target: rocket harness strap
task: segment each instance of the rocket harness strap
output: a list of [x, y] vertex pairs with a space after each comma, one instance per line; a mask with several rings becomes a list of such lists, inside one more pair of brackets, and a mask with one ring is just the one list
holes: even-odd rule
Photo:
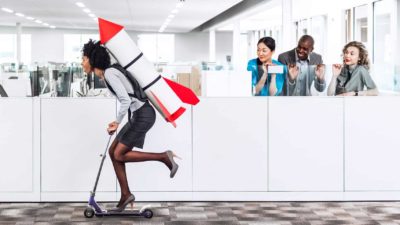
[[[138, 60], [143, 56], [143, 55], [142, 51], [138, 56], [125, 66], [123, 68], [126, 70]], [[161, 75], [160, 75], [158, 76], [157, 77], [157, 78], [141, 89], [143, 89], [143, 91], [144, 91], [155, 83], [160, 79], [161, 79]]]
[[[141, 88], [136, 79], [126, 70], [144, 55], [143, 54], [142, 51], [138, 56], [125, 66], [123, 68], [121, 65], [117, 64], [111, 65], [111, 67], [116, 69], [123, 73], [128, 80], [131, 84], [134, 91], [134, 93], [128, 93], [129, 96], [137, 99], [143, 102], [147, 102], [147, 97], [144, 91], [155, 83], [160, 79], [162, 78], [161, 75], [160, 75], [147, 85], [143, 88]], [[114, 95], [116, 94], [109, 83], [108, 83], [106, 79], [104, 79], [107, 85], [110, 90]], [[131, 115], [132, 113], [129, 107], [128, 112], [128, 119], [130, 124], [132, 125], [131, 119]]]
[[126, 70], [139, 59], [143, 56], [143, 55], [142, 51], [138, 56], [125, 66], [123, 68]]
[[[145, 102], [149, 101], [146, 99], [148, 99], [145, 93], [138, 83], [136, 79], [126, 70], [120, 65], [118, 64], [114, 64], [110, 66], [110, 68], [114, 68], [121, 72], [127, 79], [131, 84], [133, 91], [133, 93], [128, 93], [128, 96], [133, 97], [139, 100], [140, 101]], [[106, 79], [104, 79], [105, 82], [109, 90], [115, 95], [116, 95], [116, 93], [113, 89], [111, 85], [108, 83]], [[128, 113], [128, 119], [130, 124], [132, 125], [131, 117], [132, 113], [130, 108], [129, 106]]]

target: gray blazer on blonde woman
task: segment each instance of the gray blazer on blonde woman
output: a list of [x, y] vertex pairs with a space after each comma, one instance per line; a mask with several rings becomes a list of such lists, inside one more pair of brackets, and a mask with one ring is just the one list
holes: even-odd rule
[[370, 75], [368, 68], [362, 65], [357, 65], [356, 67], [352, 69], [347, 66], [343, 67], [340, 74], [337, 78], [336, 88], [335, 91], [335, 95], [337, 95], [348, 92], [352, 92], [353, 91], [358, 92], [363, 91], [366, 86], [366, 90], [374, 89], [378, 88]]

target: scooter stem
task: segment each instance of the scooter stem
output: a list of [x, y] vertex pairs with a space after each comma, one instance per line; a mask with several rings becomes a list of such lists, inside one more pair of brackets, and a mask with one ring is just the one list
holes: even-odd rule
[[101, 172], [104, 162], [104, 161], [106, 157], [106, 153], [108, 149], [109, 144], [111, 140], [111, 137], [114, 135], [110, 135], [108, 142], [106, 146], [106, 148], [103, 155], [102, 154], [102, 158], [98, 173], [96, 179], [94, 187], [92, 193], [91, 191], [91, 196], [95, 197], [95, 194], [97, 187], [99, 179]]

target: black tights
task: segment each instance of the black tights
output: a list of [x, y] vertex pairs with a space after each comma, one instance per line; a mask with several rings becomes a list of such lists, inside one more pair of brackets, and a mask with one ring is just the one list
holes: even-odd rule
[[131, 150], [125, 145], [116, 140], [115, 139], [109, 149], [109, 154], [112, 161], [113, 165], [118, 181], [120, 185], [121, 193], [121, 197], [119, 202], [117, 206], [123, 203], [131, 194], [128, 184], [128, 179], [127, 181], [125, 162], [135, 162], [154, 161], [158, 161], [164, 163], [170, 170], [172, 167], [172, 165], [168, 158], [167, 153], [151, 153], [136, 151]]

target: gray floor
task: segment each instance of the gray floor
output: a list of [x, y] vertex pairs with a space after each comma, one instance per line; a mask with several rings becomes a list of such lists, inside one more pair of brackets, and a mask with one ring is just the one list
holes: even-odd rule
[[[268, 224], [299, 225], [316, 224], [320, 225], [347, 224], [361, 224], [365, 225], [374, 224], [390, 225], [395, 224], [400, 224], [400, 202], [186, 202], [156, 203], [152, 202], [154, 217], [151, 219], [123, 217], [95, 217], [88, 219], [83, 216], [83, 212], [86, 207], [86, 203], [0, 203], [0, 225], [16, 224], [20, 225], [41, 224], [109, 224], [174, 225], [237, 225]], [[103, 203], [102, 207], [112, 207], [116, 203]], [[140, 207], [149, 203], [138, 202], [135, 207]]]

